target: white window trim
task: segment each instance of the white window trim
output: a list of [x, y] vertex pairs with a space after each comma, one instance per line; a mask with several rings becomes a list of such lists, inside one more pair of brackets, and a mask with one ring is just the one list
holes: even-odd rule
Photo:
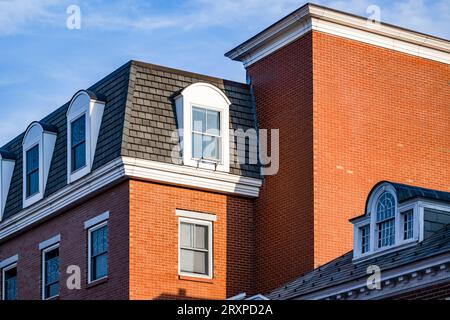
[[[204, 169], [221, 171], [226, 172], [230, 172], [230, 141], [229, 108], [231, 103], [227, 96], [218, 88], [210, 84], [200, 82], [191, 85], [187, 87], [175, 98], [177, 114], [177, 120], [179, 128], [180, 142], [184, 166], [185, 165]], [[203, 108], [220, 112], [220, 161], [208, 160], [198, 160], [193, 158], [192, 145], [192, 109], [195, 107]]]
[[[38, 122], [34, 122], [27, 128], [22, 145], [23, 166], [22, 172], [23, 188], [23, 208], [26, 208], [43, 199], [51, 162], [56, 141], [57, 136], [56, 133], [45, 131], [41, 124]], [[28, 197], [26, 193], [27, 185], [27, 177], [26, 172], [27, 164], [26, 153], [37, 145], [39, 149], [39, 192]], [[29, 133], [37, 127], [38, 133], [33, 132], [34, 136], [29, 137]]]
[[6, 203], [10, 187], [10, 185], [15, 165], [15, 160], [5, 159], [0, 155], [0, 221], [2, 221]]
[[[5, 279], [5, 273], [10, 270], [14, 268], [17, 268], [17, 262], [14, 262], [8, 265], [3, 267], [2, 270], [2, 299], [4, 302], [5, 298], [5, 288], [6, 284]], [[16, 291], [17, 289], [17, 274], [16, 276]], [[17, 295], [17, 292], [16, 293]]]
[[[67, 119], [67, 178], [68, 184], [72, 183], [83, 177], [91, 172], [99, 133], [105, 106], [105, 102], [93, 99], [91, 97], [86, 91], [82, 90], [75, 94], [71, 101], [66, 115]], [[85, 152], [86, 160], [85, 158], [86, 165], [73, 172], [72, 171], [72, 159], [71, 154], [72, 150], [71, 139], [71, 132], [72, 128], [71, 124], [84, 115], [85, 117]], [[77, 99], [81, 99], [84, 97], [89, 101], [88, 103], [80, 106], [76, 105]], [[71, 107], [76, 106], [75, 110]]]
[[108, 244], [108, 253], [107, 251], [108, 257], [108, 271], [106, 276], [93, 280], [91, 278], [92, 273], [91, 266], [92, 255], [91, 248], [91, 233], [105, 226], [108, 226], [108, 221], [104, 221], [96, 225], [92, 226], [87, 229], [88, 235], [88, 284], [94, 283], [104, 279], [108, 278], [109, 272], [109, 226], [108, 229], [108, 240], [107, 238]]
[[[178, 220], [178, 272], [179, 276], [183, 276], [195, 278], [209, 279], [213, 279], [213, 269], [214, 271], [213, 264], [213, 222], [205, 220], [188, 218], [182, 217], [180, 216]], [[181, 223], [185, 223], [201, 225], [208, 227], [208, 274], [204, 275], [192, 273], [181, 271]]]
[[39, 250], [43, 250], [60, 242], [61, 237], [60, 234], [59, 234], [39, 243]]
[[[50, 300], [59, 297], [59, 293], [56, 295], [49, 297], [45, 298], [45, 275], [46, 271], [45, 260], [45, 254], [50, 251], [51, 251], [60, 247], [59, 241], [58, 243], [57, 243], [46, 248], [41, 250], [41, 259], [42, 263], [41, 268], [42, 272], [41, 273], [41, 296], [42, 300]], [[61, 281], [61, 274], [60, 272], [60, 277], [59, 281]]]
[[110, 215], [109, 211], [107, 211], [103, 213], [88, 220], [84, 222], [84, 228], [87, 229], [91, 228], [91, 227], [95, 226], [100, 223], [107, 221], [109, 219], [109, 215]]

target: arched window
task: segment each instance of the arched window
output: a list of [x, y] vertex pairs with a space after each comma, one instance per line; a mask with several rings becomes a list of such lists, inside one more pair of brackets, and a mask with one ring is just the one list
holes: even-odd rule
[[377, 239], [377, 243], [378, 248], [394, 245], [395, 241], [395, 224], [396, 208], [395, 199], [390, 192], [384, 192], [380, 197], [377, 203], [376, 210], [376, 219]]

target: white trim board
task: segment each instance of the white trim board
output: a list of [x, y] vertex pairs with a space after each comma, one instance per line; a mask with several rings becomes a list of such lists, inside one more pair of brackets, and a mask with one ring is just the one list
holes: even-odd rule
[[38, 247], [39, 247], [39, 250], [42, 250], [47, 249], [52, 246], [60, 242], [61, 238], [60, 234], [58, 234], [47, 240], [41, 242]]
[[177, 209], [176, 212], [176, 216], [181, 217], [190, 218], [198, 220], [202, 220], [216, 222], [217, 220], [217, 216], [213, 214], [210, 214], [197, 212], [182, 210]]
[[109, 219], [109, 211], [108, 211], [101, 214], [84, 222], [84, 228], [87, 229], [88, 229]]
[[307, 4], [252, 38], [225, 54], [229, 59], [240, 61], [247, 67], [312, 30], [334, 35], [413, 55], [435, 61], [450, 64], [450, 41], [383, 23], [376, 24], [368, 22], [366, 18], [311, 4]]
[[18, 259], [18, 255], [17, 254], [15, 255], [5, 259], [0, 262], [0, 269], [2, 269], [11, 265], [17, 263]]
[[228, 194], [234, 194], [249, 197], [258, 197], [260, 188], [263, 180], [253, 178], [243, 177], [222, 172], [218, 172], [179, 165], [169, 164], [126, 157], [121, 157], [111, 162], [49, 196], [0, 223], [0, 240], [9, 237], [25, 228], [37, 223], [43, 219], [61, 211], [65, 208], [113, 183], [126, 178], [134, 178], [176, 185]]

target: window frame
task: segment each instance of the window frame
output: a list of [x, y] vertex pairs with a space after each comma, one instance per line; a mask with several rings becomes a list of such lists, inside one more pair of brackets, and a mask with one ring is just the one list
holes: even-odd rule
[[[24, 179], [25, 183], [25, 199], [27, 200], [32, 198], [40, 193], [41, 193], [40, 178], [41, 173], [42, 175], [41, 168], [41, 162], [40, 155], [41, 145], [40, 141], [38, 141], [30, 146], [24, 151], [25, 157], [24, 165], [25, 169], [24, 168], [25, 175]], [[37, 148], [38, 165], [36, 169], [34, 169], [30, 172], [28, 172], [28, 154], [32, 149]], [[29, 181], [28, 179], [30, 174], [32, 174], [33, 173], [37, 171], [38, 175], [38, 181], [37, 179], [38, 187], [38, 191], [32, 194], [29, 194]]]
[[10, 270], [15, 268], [16, 270], [16, 299], [14, 300], [17, 300], [18, 293], [17, 282], [17, 274], [18, 276], [17, 267], [17, 262], [14, 262], [2, 268], [1, 273], [2, 271], [2, 293], [1, 300], [4, 301], [14, 301], [12, 300], [6, 300], [5, 298], [6, 288], [5, 273]]
[[[222, 124], [223, 110], [219, 108], [212, 107], [195, 104], [190, 104], [191, 120], [191, 160], [195, 161], [216, 163], [219, 164], [223, 164], [223, 160], [222, 153], [223, 155], [222, 146], [223, 132], [222, 128]], [[217, 112], [219, 115], [219, 134], [217, 135], [212, 134], [205, 132], [205, 133], [194, 130], [194, 124], [193, 126], [194, 119], [193, 114], [195, 109], [201, 109], [205, 110], [206, 120], [205, 125], [207, 125], [207, 115], [209, 111]], [[193, 135], [196, 134], [203, 136], [214, 137], [218, 139], [218, 159], [210, 158], [204, 158], [202, 154], [202, 158], [198, 158], [194, 157], [194, 150], [193, 146], [194, 142]], [[202, 147], [202, 151], [203, 153], [203, 145]]]
[[41, 277], [41, 296], [42, 300], [50, 300], [59, 297], [60, 293], [61, 285], [60, 287], [61, 276], [60, 267], [60, 263], [59, 261], [58, 268], [59, 276], [58, 280], [59, 286], [58, 294], [53, 296], [47, 297], [46, 296], [46, 285], [47, 287], [46, 280], [46, 261], [45, 257], [46, 253], [47, 253], [56, 249], [58, 249], [58, 258], [60, 258], [60, 245], [61, 244], [57, 243], [41, 250], [41, 270], [42, 268]]
[[[109, 275], [109, 255], [110, 251], [109, 244], [109, 227], [107, 219], [106, 221], [100, 222], [99, 223], [94, 225], [87, 228], [88, 236], [88, 244], [87, 242], [88, 250], [88, 276], [87, 280], [88, 284], [94, 283], [104, 279], [107, 279]], [[91, 243], [92, 239], [92, 232], [93, 232], [106, 226], [107, 227], [108, 233], [107, 241], [108, 245], [108, 250], [106, 251], [107, 257], [107, 271], [106, 275], [100, 278], [92, 280], [92, 247]]]
[[[196, 219], [191, 217], [187, 217], [179, 216], [178, 223], [178, 275], [182, 276], [206, 279], [213, 279], [213, 221], [209, 221], [200, 219]], [[208, 263], [207, 274], [201, 274], [182, 271], [181, 262], [181, 253], [182, 249], [181, 242], [181, 227], [182, 223], [192, 224], [197, 225], [206, 226], [208, 231]]]

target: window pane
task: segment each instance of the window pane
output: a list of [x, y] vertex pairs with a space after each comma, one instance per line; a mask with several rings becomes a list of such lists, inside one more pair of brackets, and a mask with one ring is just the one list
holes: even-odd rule
[[199, 252], [190, 250], [182, 249], [180, 254], [181, 262], [181, 271], [186, 272], [202, 274], [207, 274], [207, 270], [208, 252]]
[[17, 268], [13, 268], [9, 270], [7, 270], [4, 274], [4, 287], [5, 293], [4, 300], [16, 300], [17, 296], [17, 288], [16, 284], [17, 274]]
[[403, 227], [404, 236], [404, 240], [410, 239], [413, 238], [413, 225], [414, 219], [413, 210], [410, 210], [402, 214], [403, 219], [403, 223], [404, 229]]
[[36, 145], [36, 146], [27, 151], [26, 155], [27, 163], [26, 165], [27, 169], [27, 173], [29, 173], [35, 170], [39, 169], [39, 145]]
[[370, 227], [369, 226], [365, 226], [360, 229], [361, 234], [361, 253], [365, 253], [369, 251], [370, 233]]
[[92, 255], [95, 256], [105, 252], [108, 250], [108, 241], [107, 243], [108, 231], [107, 226], [102, 227], [96, 230], [91, 233], [92, 245]]
[[207, 110], [207, 133], [209, 134], [216, 135], [220, 135], [220, 113], [216, 111]]
[[72, 132], [72, 146], [78, 145], [79, 143], [84, 142], [86, 138], [85, 133], [85, 117], [84, 115], [72, 123], [71, 134]]
[[59, 282], [57, 282], [50, 285], [46, 286], [45, 293], [45, 297], [47, 298], [54, 297], [58, 295], [59, 295]]
[[82, 142], [82, 143], [72, 149], [72, 171], [75, 171], [85, 166], [86, 164], [86, 146], [85, 142]]
[[39, 192], [39, 171], [35, 171], [27, 175], [27, 197], [28, 197], [35, 194]]
[[186, 247], [192, 247], [192, 243], [191, 238], [192, 240], [192, 235], [191, 231], [192, 229], [192, 225], [184, 223], [181, 223], [180, 230], [181, 234], [180, 238], [181, 244], [181, 246]]
[[208, 249], [208, 227], [206, 226], [195, 225], [195, 248], [200, 249]]
[[44, 254], [45, 273], [44, 276], [45, 276], [44, 283], [45, 287], [44, 292], [44, 298], [49, 298], [55, 296], [59, 294], [59, 276], [60, 278], [59, 269], [59, 248], [49, 251]]
[[206, 132], [206, 109], [197, 108], [193, 108], [193, 129], [194, 131], [202, 133]]
[[202, 141], [202, 135], [200, 134], [195, 134], [194, 132], [192, 139], [192, 150], [193, 158], [197, 159], [201, 159], [202, 157], [203, 150]]
[[107, 276], [108, 264], [108, 256], [105, 252], [104, 254], [98, 256], [94, 258], [93, 259], [93, 272], [92, 277], [93, 275], [93, 280], [99, 279], [104, 277]]
[[380, 222], [387, 219], [391, 218], [395, 216], [395, 200], [393, 196], [389, 192], [385, 192], [380, 198], [377, 204], [377, 221]]
[[217, 137], [209, 136], [203, 136], [203, 158], [208, 159], [219, 159], [219, 153], [218, 155], [219, 147], [219, 140]]
[[378, 247], [383, 247], [393, 245], [395, 240], [395, 232], [394, 225], [395, 219], [392, 219], [388, 220], [378, 224]]

